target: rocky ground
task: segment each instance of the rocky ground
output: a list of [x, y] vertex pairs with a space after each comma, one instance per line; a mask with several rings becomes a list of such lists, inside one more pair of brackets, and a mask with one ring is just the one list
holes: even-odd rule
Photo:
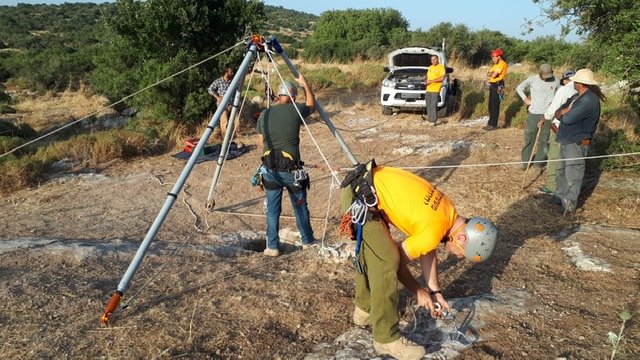
[[[260, 159], [256, 138], [249, 130], [238, 137], [250, 151], [225, 163], [214, 197], [216, 211], [208, 213], [204, 210], [216, 163], [212, 161], [196, 165], [107, 328], [100, 325], [99, 317], [186, 163], [167, 155], [117, 163], [80, 173], [59, 173], [36, 188], [16, 192], [0, 200], [0, 357], [10, 359], [72, 358], [191, 359], [229, 358], [332, 359], [375, 359], [369, 329], [356, 327], [350, 322], [353, 308], [353, 271], [347, 258], [354, 244], [335, 235], [340, 215], [335, 175], [341, 179], [350, 162], [316, 114], [302, 136], [302, 152], [312, 179], [309, 198], [318, 247], [300, 250], [291, 209], [285, 201], [282, 223], [286, 254], [277, 258], [264, 258], [263, 196], [249, 183]], [[487, 119], [446, 120], [441, 126], [427, 127], [418, 114], [381, 115], [374, 93], [348, 96], [318, 96], [353, 153], [361, 162], [375, 157], [377, 164], [408, 168], [436, 184], [451, 197], [462, 215], [480, 215], [492, 219], [500, 229], [499, 242], [491, 260], [475, 266], [455, 261], [440, 252], [440, 274], [445, 296], [452, 300], [455, 309], [450, 318], [434, 321], [421, 309], [415, 309], [406, 290], [401, 288], [403, 333], [428, 348], [428, 358], [489, 359], [594, 359], [611, 358], [613, 347], [607, 333], [620, 333], [620, 311], [629, 310], [633, 318], [626, 322], [616, 358], [631, 359], [640, 357], [639, 304], [640, 180], [637, 174], [598, 172], [596, 160], [590, 161], [581, 207], [575, 216], [565, 217], [534, 190], [543, 184], [545, 174], [522, 173], [518, 163], [523, 130], [511, 128], [487, 132], [482, 129]]]

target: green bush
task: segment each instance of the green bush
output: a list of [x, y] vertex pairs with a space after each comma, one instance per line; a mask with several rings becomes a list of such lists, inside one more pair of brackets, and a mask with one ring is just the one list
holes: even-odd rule
[[21, 137], [11, 136], [0, 136], [0, 154], [3, 154], [14, 149], [24, 143], [24, 141]]
[[0, 104], [10, 104], [12, 100], [10, 95], [5, 92], [4, 90], [0, 89]]
[[6, 104], [0, 104], [0, 114], [13, 114], [17, 112], [14, 108]]
[[[605, 135], [604, 151], [598, 151], [607, 154], [619, 154], [640, 152], [640, 142], [630, 140], [625, 134], [623, 130], [619, 129], [618, 130], [608, 131]], [[604, 159], [601, 164], [601, 168], [605, 170], [620, 169], [627, 169], [636, 171], [640, 171], [640, 157], [636, 156], [628, 156], [624, 157], [612, 157]], [[638, 133], [640, 129], [636, 129], [636, 133]]]
[[17, 126], [11, 122], [4, 120], [0, 120], [0, 137], [8, 136], [9, 137], [30, 138], [35, 136], [37, 133], [32, 127], [25, 123], [19, 123]]

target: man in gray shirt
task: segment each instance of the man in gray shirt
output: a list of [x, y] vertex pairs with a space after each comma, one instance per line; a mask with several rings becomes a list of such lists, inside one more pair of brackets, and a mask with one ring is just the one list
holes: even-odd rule
[[[539, 73], [535, 75], [530, 76], [517, 86], [516, 91], [528, 107], [528, 115], [525, 126], [524, 139], [524, 144], [521, 153], [522, 163], [523, 161], [522, 170], [526, 169], [530, 160], [534, 145], [538, 128], [537, 124], [552, 101], [556, 90], [559, 86], [559, 81], [554, 77], [552, 69], [549, 64], [542, 64], [539, 68]], [[547, 152], [547, 145], [550, 129], [550, 122], [544, 124], [540, 131], [537, 149], [534, 160], [539, 161], [534, 164], [542, 171]], [[530, 96], [525, 95], [525, 89], [529, 89]]]

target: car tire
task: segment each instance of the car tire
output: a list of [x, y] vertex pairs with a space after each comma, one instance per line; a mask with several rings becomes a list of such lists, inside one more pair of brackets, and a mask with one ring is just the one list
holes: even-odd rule
[[444, 106], [437, 111], [437, 117], [440, 118], [447, 117], [454, 113], [457, 109], [457, 100], [458, 102], [457, 96], [453, 95], [448, 95], [445, 102]]
[[391, 107], [386, 106], [382, 106], [382, 114], [385, 115], [392, 115], [393, 113], [393, 111]]

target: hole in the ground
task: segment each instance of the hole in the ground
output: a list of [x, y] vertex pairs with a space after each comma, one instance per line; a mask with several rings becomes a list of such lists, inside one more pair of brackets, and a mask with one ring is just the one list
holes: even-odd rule
[[[239, 244], [242, 249], [255, 252], [263, 252], [266, 247], [266, 240], [244, 240]], [[290, 253], [295, 251], [300, 250], [300, 246], [293, 244], [281, 241], [279, 245], [279, 249], [281, 253]]]
[[241, 247], [245, 250], [257, 252], [262, 252], [266, 249], [266, 244], [265, 240], [248, 240], [243, 242], [242, 241]]

